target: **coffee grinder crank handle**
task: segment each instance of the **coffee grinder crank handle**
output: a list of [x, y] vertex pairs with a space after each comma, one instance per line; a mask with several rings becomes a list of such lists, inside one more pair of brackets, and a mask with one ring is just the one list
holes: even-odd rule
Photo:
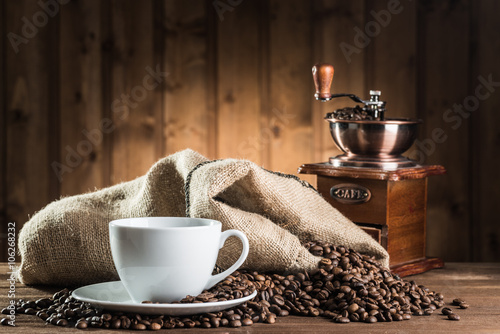
[[316, 89], [315, 98], [319, 101], [324, 102], [329, 101], [334, 98], [343, 97], [348, 97], [352, 100], [359, 103], [363, 103], [365, 110], [370, 111], [375, 118], [380, 120], [384, 119], [385, 106], [386, 102], [378, 100], [382, 92], [375, 90], [370, 90], [370, 101], [363, 100], [354, 94], [330, 94], [331, 86], [334, 73], [334, 68], [331, 64], [319, 63], [313, 66], [312, 70], [313, 78]]

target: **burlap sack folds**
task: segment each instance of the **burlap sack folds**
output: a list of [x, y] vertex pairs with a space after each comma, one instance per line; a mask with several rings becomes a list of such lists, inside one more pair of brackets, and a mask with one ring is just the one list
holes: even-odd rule
[[[250, 245], [250, 251], [243, 267], [261, 271], [291, 272], [315, 268], [320, 258], [313, 256], [301, 245], [301, 241], [322, 240], [349, 247], [363, 253], [375, 256], [384, 266], [388, 266], [388, 254], [383, 247], [332, 207], [307, 183], [294, 176], [268, 171], [250, 161], [230, 159], [210, 161], [192, 150], [184, 150], [160, 160], [143, 177], [94, 192], [60, 199], [50, 204], [32, 217], [23, 227], [19, 235], [19, 248], [22, 259], [19, 279], [26, 284], [72, 285], [76, 286], [119, 279], [112, 260], [109, 243], [108, 224], [111, 220], [130, 217], [159, 216], [185, 216], [215, 219], [222, 222], [223, 229], [238, 229], [247, 235]], [[227, 268], [239, 257], [241, 246], [239, 239], [229, 238], [221, 250], [217, 262], [221, 268]]]

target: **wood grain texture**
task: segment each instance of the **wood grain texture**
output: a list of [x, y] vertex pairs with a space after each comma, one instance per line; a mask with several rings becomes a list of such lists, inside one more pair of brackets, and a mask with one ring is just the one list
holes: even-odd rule
[[103, 164], [108, 158], [108, 151], [109, 147], [105, 147], [105, 137], [109, 136], [107, 123], [112, 121], [105, 117], [103, 107], [102, 67], [101, 46], [102, 42], [101, 31], [101, 1], [86, 1], [84, 2], [72, 2], [62, 8], [60, 15], [60, 24], [66, 28], [61, 30], [60, 47], [60, 76], [61, 84], [60, 123], [61, 135], [58, 162], [65, 166], [68, 170], [61, 168], [59, 175], [61, 194], [65, 196], [73, 195], [94, 190], [108, 184], [108, 175], [104, 174]]
[[[442, 164], [448, 171], [447, 175], [429, 180], [428, 215], [428, 250], [428, 256], [445, 256], [445, 261], [470, 260], [470, 233], [469, 220], [471, 216], [469, 195], [471, 190], [468, 177], [472, 175], [469, 165], [469, 143], [472, 135], [468, 128], [467, 119], [457, 128], [455, 122], [446, 121], [445, 114], [455, 104], [460, 105], [469, 94], [468, 80], [464, 80], [464, 71], [470, 64], [469, 52], [469, 1], [464, 0], [455, 2], [425, 2], [420, 4], [421, 26], [422, 50], [425, 63], [421, 69], [420, 106], [418, 110], [425, 119], [420, 138], [416, 143], [421, 153], [412, 157], [418, 160], [422, 156], [428, 164]], [[446, 140], [441, 136], [436, 137], [435, 132], [443, 129]], [[460, 36], [460, 38], [449, 38], [450, 34]], [[443, 58], [438, 55], [449, 55]]]
[[[0, 61], [0, 107], [4, 112], [0, 112], [0, 237], [0, 246], [2, 250], [6, 248], [4, 235], [7, 231], [6, 201], [7, 191], [7, 182], [6, 163], [7, 159], [6, 152], [6, 114], [7, 107], [5, 94], [6, 92], [6, 65], [5, 61]], [[7, 38], [2, 37], [0, 41], [0, 53], [2, 60], [4, 59], [7, 45]], [[5, 20], [2, 19], [0, 23], [0, 36], [6, 36]], [[5, 2], [0, 2], [0, 18], [5, 18]], [[4, 252], [0, 252], [0, 261], [5, 261]]]
[[[56, 159], [50, 145], [58, 133], [56, 113], [57, 105], [56, 97], [59, 93], [57, 73], [53, 66], [57, 63], [57, 50], [57, 35], [57, 17], [43, 19], [40, 13], [41, 9], [36, 3], [28, 1], [5, 2], [5, 18], [5, 30], [16, 35], [15, 41], [22, 39], [22, 43], [6, 41], [4, 54], [5, 68], [5, 120], [5, 130], [6, 160], [5, 166], [6, 180], [5, 189], [6, 221], [16, 222], [16, 228], [20, 229], [32, 214], [39, 210], [58, 195], [54, 190], [53, 184], [55, 177], [50, 164]], [[38, 17], [37, 26], [33, 25], [33, 30], [22, 27], [32, 21], [34, 16]], [[2, 242], [2, 253], [7, 251]]]
[[[210, 158], [240, 157], [250, 159], [268, 168], [294, 174], [301, 164], [325, 161], [340, 153], [331, 138], [324, 115], [338, 108], [353, 105], [347, 98], [325, 103], [315, 102], [311, 68], [314, 63], [325, 62], [334, 64], [333, 93], [352, 93], [366, 98], [369, 88], [379, 88], [388, 104], [388, 115], [423, 119], [418, 143], [406, 155], [429, 164], [443, 165], [449, 172], [446, 176], [429, 179], [428, 255], [450, 260], [496, 260], [500, 258], [500, 240], [495, 208], [500, 185], [494, 176], [497, 167], [499, 141], [497, 108], [500, 90], [496, 87], [474, 112], [453, 111], [455, 104], [473, 103], [476, 88], [491, 74], [493, 82], [500, 81], [498, 21], [498, 3], [490, 1], [400, 1], [401, 12], [391, 15], [391, 22], [382, 27], [383, 15], [391, 2], [325, 0], [307, 1], [165, 1], [134, 2], [130, 0], [74, 1], [59, 6], [59, 11], [15, 52], [7, 35], [10, 31], [22, 37], [26, 20], [32, 22], [35, 12], [43, 20], [43, 11], [38, 2], [6, 1], [0, 5], [1, 63], [0, 102], [3, 108], [0, 120], [0, 223], [15, 220], [19, 227], [38, 210], [62, 194], [69, 195], [128, 180], [145, 173], [158, 158], [189, 146]], [[79, 142], [87, 140], [81, 131], [95, 129], [98, 120], [112, 119], [113, 130], [78, 164], [59, 181], [50, 164], [66, 160], [68, 146], [76, 150]], [[158, 71], [169, 73], [159, 85], [141, 95], [148, 66], [155, 72], [158, 64]], [[380, 30], [365, 47], [360, 33], [375, 27], [372, 22], [380, 24]], [[215, 5], [222, 3], [231, 6], [220, 15]], [[315, 185], [316, 178], [308, 176], [308, 181]], [[0, 260], [6, 248], [0, 246]]]
[[113, 139], [111, 180], [112, 184], [133, 179], [144, 174], [159, 158], [156, 146], [161, 145], [162, 133], [160, 110], [156, 106], [158, 96], [152, 93], [156, 89], [160, 89], [165, 82], [167, 76], [160, 64], [156, 64], [153, 40], [154, 30], [152, 17], [153, 11], [153, 2], [112, 1], [110, 21], [112, 25], [113, 43], [112, 82], [112, 117], [114, 129], [112, 133]]
[[312, 71], [313, 79], [315, 86], [315, 97], [318, 99], [324, 99], [329, 100], [331, 97], [331, 86], [334, 73], [334, 69], [333, 65], [324, 63], [316, 63], [313, 67]]
[[[272, 124], [261, 124], [263, 117], [267, 117], [267, 110], [261, 110], [262, 104], [260, 86], [262, 78], [260, 67], [261, 58], [257, 51], [263, 37], [259, 28], [259, 16], [264, 9], [259, 1], [239, 3], [232, 11], [226, 11], [217, 17], [217, 111], [217, 155], [221, 158], [242, 158], [251, 160], [258, 164], [263, 164], [266, 152], [266, 148], [271, 141], [272, 131]], [[209, 15], [217, 15], [213, 11]]]
[[[365, 65], [366, 80], [363, 96], [368, 98], [369, 90], [380, 90], [382, 94], [380, 99], [387, 102], [385, 116], [387, 118], [406, 118], [415, 119], [419, 117], [417, 109], [417, 83], [418, 77], [416, 63], [418, 59], [417, 38], [417, 2], [413, 1], [382, 1], [368, 2], [366, 8], [366, 22], [362, 29], [369, 43], [366, 48]], [[414, 144], [403, 156], [410, 156], [417, 149]]]
[[[474, 34], [473, 38], [477, 39], [477, 49], [472, 52], [476, 66], [472, 68], [472, 74], [469, 92], [479, 98], [480, 104], [477, 110], [471, 110], [470, 123], [472, 130], [469, 165], [473, 172], [471, 180], [472, 193], [473, 213], [469, 229], [472, 234], [472, 258], [477, 261], [498, 261], [500, 257], [500, 225], [497, 218], [492, 213], [492, 209], [497, 207], [497, 202], [500, 197], [500, 178], [495, 177], [500, 161], [500, 131], [498, 127], [500, 123], [500, 117], [498, 110], [500, 103], [499, 85], [500, 79], [500, 67], [492, 65], [497, 62], [500, 51], [500, 37], [497, 33], [500, 29], [500, 21], [494, 17], [500, 9], [498, 2], [482, 1], [473, 2]], [[495, 83], [487, 86], [483, 82], [493, 81]], [[479, 90], [480, 96], [476, 93], [479, 86], [484, 87]]]
[[386, 117], [416, 118], [417, 114], [416, 105], [416, 68], [415, 64], [417, 56], [416, 43], [417, 16], [416, 5], [415, 1], [381, 2], [375, 1], [366, 6], [366, 23], [361, 28], [367, 38], [365, 70], [366, 76], [364, 97], [368, 97], [369, 90], [382, 90], [381, 100], [387, 101]]
[[[378, 334], [391, 332], [398, 333], [404, 332], [411, 333], [421, 332], [462, 333], [480, 332], [487, 333], [497, 333], [500, 329], [498, 322], [500, 298], [498, 292], [500, 288], [500, 263], [447, 263], [445, 268], [430, 271], [422, 274], [409, 277], [405, 280], [415, 280], [417, 284], [427, 286], [430, 290], [443, 293], [446, 307], [450, 307], [461, 317], [461, 321], [449, 321], [437, 312], [430, 316], [413, 317], [408, 321], [370, 324], [362, 323], [337, 324], [328, 319], [317, 317], [306, 317], [290, 316], [277, 319], [276, 324], [263, 324], [259, 323], [248, 327], [234, 328], [223, 328], [224, 333], [327, 333], [331, 332], [354, 333], [368, 332]], [[20, 334], [29, 333], [51, 334], [56, 333], [75, 333], [75, 328], [63, 328], [45, 324], [45, 322], [34, 316], [22, 315], [17, 315], [15, 332]], [[48, 297], [61, 288], [33, 287], [27, 287], [17, 283], [16, 288], [16, 298], [31, 300], [43, 297]], [[4, 263], [0, 267], [0, 291], [7, 291], [8, 287], [7, 275], [8, 267]], [[463, 298], [470, 304], [470, 309], [462, 310], [450, 305], [454, 298]], [[171, 329], [167, 333], [200, 333], [200, 329]], [[8, 300], [7, 294], [3, 292], [0, 296], [0, 303], [2, 307], [7, 306]], [[222, 328], [203, 329], [203, 333], [220, 333]], [[8, 333], [14, 332], [10, 328], [1, 326], [0, 331]], [[103, 330], [98, 333], [117, 333], [116, 330]], [[137, 331], [119, 331], [125, 333]]]
[[[312, 38], [313, 46], [313, 62], [324, 62], [332, 64], [335, 69], [332, 87], [332, 93], [353, 93], [360, 96], [365, 95], [365, 72], [364, 68], [365, 52], [351, 52], [351, 47], [355, 47], [356, 27], [364, 27], [364, 1], [321, 0], [313, 2], [313, 34]], [[306, 163], [316, 161], [326, 161], [330, 157], [342, 154], [332, 140], [327, 123], [324, 119], [326, 113], [348, 106], [354, 106], [351, 100], [345, 98], [335, 99], [325, 103], [317, 101], [313, 98], [314, 88], [308, 95], [311, 101], [311, 109], [313, 122], [314, 154], [314, 160], [302, 162]]]
[[165, 88], [163, 92], [165, 104], [163, 114], [165, 120], [164, 131], [166, 154], [171, 154], [183, 149], [190, 148], [204, 155], [213, 158], [213, 143], [211, 133], [215, 132], [213, 126], [214, 110], [208, 111], [208, 88], [210, 84], [208, 80], [208, 70], [209, 64], [207, 56], [208, 44], [207, 26], [208, 22], [207, 6], [202, 2], [186, 2], [164, 1], [164, 7], [163, 31], [164, 63], [162, 67], [168, 72]]
[[[387, 182], [382, 180], [376, 180], [364, 179], [359, 182], [351, 178], [341, 177], [334, 177], [323, 176], [319, 175], [317, 183], [318, 183], [317, 188], [319, 192], [323, 197], [326, 200], [348, 218], [357, 223], [365, 223], [381, 225], [385, 225], [387, 220]], [[330, 190], [334, 185], [350, 183], [351, 184], [359, 184], [369, 189], [371, 193], [371, 197], [368, 202], [359, 204], [344, 204], [337, 201], [330, 195]]]
[[441, 259], [437, 258], [424, 258], [418, 260], [397, 265], [391, 267], [391, 271], [393, 274], [397, 274], [401, 277], [405, 277], [422, 273], [430, 270], [444, 267], [444, 263]]
[[[311, 3], [298, 0], [285, 2], [279, 1], [270, 1], [270, 81], [269, 110], [264, 111], [269, 115], [269, 128], [271, 139], [269, 144], [270, 154], [270, 163], [268, 168], [290, 174], [296, 174], [297, 169], [304, 160], [309, 161], [313, 158], [313, 136], [312, 120], [310, 111], [312, 91], [314, 92], [311, 76], [312, 55], [310, 48], [310, 42], [311, 30], [309, 22], [312, 10]], [[304, 177], [308, 181], [313, 181], [314, 177]], [[293, 100], [289, 99], [293, 96]]]
[[426, 227], [426, 187], [427, 179], [414, 179], [416, 180], [389, 181], [387, 185], [387, 208], [388, 240], [387, 249], [390, 255], [390, 261], [391, 265], [407, 262], [425, 257]]
[[[424, 166], [417, 168], [402, 169], [395, 171], [385, 171], [374, 169], [333, 167], [326, 164], [307, 164], [301, 166], [300, 172], [316, 174], [318, 181], [318, 191], [330, 204], [376, 239], [386, 248], [389, 254], [391, 267], [424, 259], [426, 255], [426, 236], [427, 172], [431, 173], [441, 170], [435, 166]], [[360, 189], [368, 195], [363, 197], [364, 201], [351, 201], [357, 196], [349, 191], [341, 193], [340, 198], [331, 194], [335, 186], [346, 189]], [[427, 268], [436, 268], [437, 262], [428, 263], [424, 261], [419, 269], [416, 263], [406, 268], [400, 268], [402, 273], [410, 273], [423, 272]], [[408, 178], [393, 178], [400, 172], [407, 171]]]
[[310, 164], [304, 164], [299, 167], [299, 173], [314, 174], [326, 176], [345, 177], [356, 178], [361, 177], [367, 179], [397, 181], [423, 178], [434, 175], [441, 175], [446, 173], [446, 169], [440, 165], [428, 165], [416, 167], [395, 170], [391, 171], [372, 168], [340, 167], [341, 168], [333, 167], [327, 163], [314, 163]]

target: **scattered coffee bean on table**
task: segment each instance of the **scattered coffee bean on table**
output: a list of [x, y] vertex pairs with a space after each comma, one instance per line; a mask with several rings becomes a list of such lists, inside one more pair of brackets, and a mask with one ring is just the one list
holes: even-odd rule
[[446, 307], [442, 309], [442, 314], [447, 315], [448, 315], [453, 313], [452, 309], [451, 309], [447, 307]]
[[464, 300], [460, 298], [455, 298], [452, 303], [454, 304], [452, 305], [458, 306], [462, 303], [466, 303], [465, 300]]
[[[210, 289], [203, 291], [199, 296], [187, 296], [177, 303], [198, 303], [213, 302], [237, 299], [248, 296], [257, 290], [257, 296], [250, 301], [224, 311], [181, 317], [158, 315], [157, 316], [107, 311], [74, 299], [67, 288], [57, 292], [50, 298], [44, 298], [33, 301], [18, 300], [16, 304], [16, 313], [34, 315], [51, 324], [58, 326], [71, 326], [81, 329], [92, 328], [154, 330], [178, 328], [209, 328], [250, 326], [255, 323], [275, 324], [277, 317], [292, 315], [329, 318], [336, 323], [364, 322], [369, 323], [411, 320], [412, 315], [430, 315], [444, 306], [444, 296], [412, 281], [404, 281], [384, 268], [372, 257], [366, 256], [342, 246], [337, 246], [324, 242], [316, 241], [303, 244], [312, 254], [323, 257], [316, 269], [295, 274], [263, 273], [242, 270], [236, 271]], [[461, 318], [449, 308], [444, 308], [440, 311], [451, 320], [458, 320]], [[453, 301], [454, 306], [469, 307], [464, 300], [458, 298]], [[6, 307], [1, 313], [8, 314]], [[5, 317], [0, 323], [6, 325]]]

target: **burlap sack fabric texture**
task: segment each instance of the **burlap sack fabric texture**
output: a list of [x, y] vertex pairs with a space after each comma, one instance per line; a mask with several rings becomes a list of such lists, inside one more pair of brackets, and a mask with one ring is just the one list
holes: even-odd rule
[[[352, 248], [362, 253], [373, 255], [387, 268], [389, 257], [383, 247], [332, 207], [308, 184], [293, 176], [268, 171], [250, 161], [230, 159], [210, 161], [192, 150], [184, 150], [160, 160], [143, 177], [94, 192], [60, 199], [50, 204], [33, 216], [23, 227], [19, 235], [19, 248], [22, 259], [19, 273], [21, 282], [28, 284], [69, 285], [75, 286], [119, 279], [114, 266], [109, 245], [108, 225], [111, 220], [130, 217], [161, 216], [185, 216], [215, 219], [222, 222], [223, 229], [238, 229], [247, 235], [250, 245], [250, 252], [244, 264], [245, 268], [261, 271], [293, 272], [316, 267], [320, 258], [313, 256], [301, 245], [301, 241], [323, 240]], [[217, 265], [226, 269], [239, 257], [241, 246], [239, 239], [229, 238], [219, 254]]]

